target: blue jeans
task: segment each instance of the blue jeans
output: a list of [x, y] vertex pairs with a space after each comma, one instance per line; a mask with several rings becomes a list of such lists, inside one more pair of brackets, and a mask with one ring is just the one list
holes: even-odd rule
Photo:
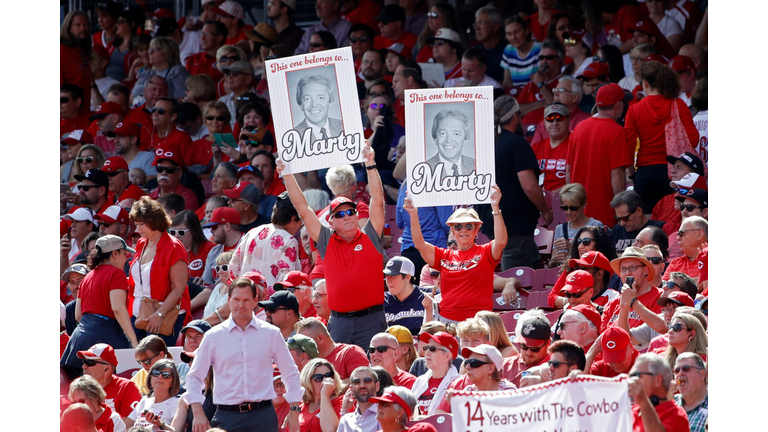
[[274, 407], [271, 405], [266, 407], [242, 413], [237, 411], [226, 411], [217, 409], [210, 423], [211, 427], [217, 427], [225, 430], [228, 432], [247, 432], [256, 431], [273, 432], [279, 430], [278, 419]]

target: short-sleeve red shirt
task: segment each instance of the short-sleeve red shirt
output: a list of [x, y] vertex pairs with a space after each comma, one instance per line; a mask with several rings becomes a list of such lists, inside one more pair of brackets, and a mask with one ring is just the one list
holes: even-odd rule
[[479, 310], [491, 310], [493, 306], [492, 300], [493, 292], [493, 277], [494, 271], [499, 262], [492, 257], [492, 242], [482, 245], [476, 245], [465, 251], [452, 250], [435, 247], [435, 260], [431, 267], [438, 268], [441, 274], [442, 298], [440, 305], [440, 315], [452, 320], [461, 321], [474, 317]]
[[[686, 431], [691, 430], [686, 412], [684, 408], [678, 405], [673, 401], [664, 401], [654, 408], [665, 430], [670, 432], [679, 431]], [[643, 420], [640, 414], [640, 409], [639, 405], [632, 405], [633, 425], [632, 432], [644, 432]]]
[[216, 57], [211, 55], [206, 52], [202, 52], [191, 55], [187, 58], [185, 66], [190, 73], [190, 75], [195, 75], [204, 74], [210, 76], [214, 82], [220, 81], [223, 76], [221, 72], [215, 67], [216, 61]]
[[106, 396], [105, 403], [122, 417], [127, 417], [134, 409], [135, 405], [139, 402], [142, 397], [135, 383], [127, 379], [113, 374], [110, 383], [104, 389]]
[[549, 191], [553, 191], [565, 185], [566, 161], [569, 144], [569, 138], [567, 138], [556, 147], [552, 148], [550, 144], [550, 138], [546, 139], [533, 145], [533, 150], [539, 163], [539, 167], [544, 176], [543, 188]]
[[189, 272], [188, 274], [189, 278], [199, 277], [203, 277], [205, 270], [205, 262], [209, 252], [215, 245], [215, 243], [208, 241], [204, 241], [200, 247], [199, 251], [196, 255], [190, 250], [188, 253], [188, 268]]
[[366, 354], [363, 349], [356, 345], [340, 343], [337, 343], [335, 348], [330, 352], [326, 358], [334, 367], [334, 368], [342, 380], [347, 379], [356, 368], [360, 366], [368, 366], [369, 364]]
[[[600, 333], [604, 332], [609, 326], [614, 325], [618, 318], [619, 314], [621, 297], [617, 297], [609, 302], [605, 307], [603, 312]], [[647, 308], [657, 314], [661, 312], [662, 308], [656, 303], [662, 292], [661, 288], [652, 287], [649, 291], [637, 297], [637, 301], [641, 303]], [[640, 326], [643, 322], [637, 313], [630, 309], [628, 320], [630, 328], [634, 328]]]
[[128, 291], [128, 286], [126, 276], [123, 270], [108, 264], [103, 264], [98, 266], [91, 272], [86, 275], [82, 282], [78, 296], [81, 300], [81, 309], [83, 314], [88, 313], [92, 313], [115, 318], [110, 299], [110, 292], [114, 290], [119, 290]]
[[[522, 90], [518, 99], [520, 105], [544, 100], [544, 97], [535, 83], [529, 82]], [[523, 118], [523, 126], [536, 125], [543, 120], [544, 107], [528, 112]], [[554, 89], [559, 84], [559, 79], [555, 79], [545, 85], [551, 89]]]

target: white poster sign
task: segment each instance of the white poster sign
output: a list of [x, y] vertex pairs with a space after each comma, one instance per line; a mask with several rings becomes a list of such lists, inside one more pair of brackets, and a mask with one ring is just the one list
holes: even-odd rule
[[405, 90], [405, 97], [407, 178], [409, 195], [416, 206], [458, 205], [488, 203], [495, 179], [494, 135], [493, 130], [493, 89], [489, 86], [483, 87]]
[[363, 161], [362, 153], [364, 138], [351, 47], [337, 49], [266, 61], [265, 67], [267, 76], [278, 154], [285, 164], [285, 174], [307, 171]]
[[442, 64], [438, 63], [418, 63], [421, 68], [422, 73], [422, 77], [427, 84], [429, 88], [442, 88], [445, 82], [445, 73]]
[[548, 431], [630, 432], [632, 428], [632, 420], [628, 388], [628, 376], [623, 374], [614, 378], [608, 378], [585, 375], [581, 375], [574, 380], [566, 378], [516, 390], [497, 392], [460, 392], [453, 395], [451, 399], [454, 432], [467, 432]]

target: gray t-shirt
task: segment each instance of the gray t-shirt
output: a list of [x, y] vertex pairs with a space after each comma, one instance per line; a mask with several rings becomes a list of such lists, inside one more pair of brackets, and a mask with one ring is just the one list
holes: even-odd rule
[[148, 177], [157, 175], [156, 168], [152, 164], [155, 156], [153, 152], [145, 151], [140, 151], [136, 156], [129, 164], [129, 169], [138, 168], [142, 169]]
[[[570, 222], [566, 222], [568, 227], [568, 240], [571, 241], [576, 235], [580, 228], [570, 228]], [[603, 228], [603, 223], [591, 217], [588, 222], [584, 226], [594, 226], [599, 228]], [[563, 224], [559, 224], [555, 229], [554, 239], [563, 238]]]

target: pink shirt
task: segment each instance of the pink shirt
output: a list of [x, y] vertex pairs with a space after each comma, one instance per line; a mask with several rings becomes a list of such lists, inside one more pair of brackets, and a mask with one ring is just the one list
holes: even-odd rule
[[270, 400], [276, 396], [272, 382], [272, 364], [273, 360], [280, 370], [286, 389], [285, 399], [290, 403], [301, 402], [303, 393], [297, 368], [278, 328], [263, 321], [252, 318], [244, 331], [234, 323], [231, 317], [206, 333], [200, 346], [196, 352], [195, 359], [187, 376], [187, 388], [189, 396], [189, 403], [203, 403], [204, 399], [202, 392], [204, 386], [203, 381], [210, 367], [214, 368], [214, 393], [213, 402], [218, 405], [235, 405], [247, 402]]

